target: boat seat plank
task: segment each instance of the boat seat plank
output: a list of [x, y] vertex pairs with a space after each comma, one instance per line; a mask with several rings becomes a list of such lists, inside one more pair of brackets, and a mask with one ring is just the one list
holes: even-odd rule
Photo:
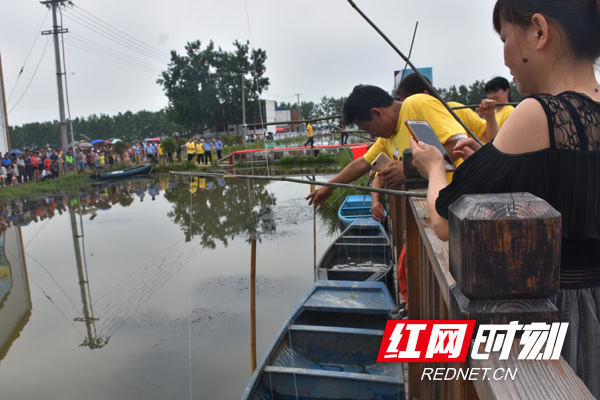
[[377, 336], [382, 338], [385, 330], [372, 329], [356, 328], [352, 328], [336, 326], [324, 326], [306, 325], [296, 324], [289, 327], [290, 331], [302, 331], [323, 332], [334, 333], [347, 334], [366, 335], [370, 335]]

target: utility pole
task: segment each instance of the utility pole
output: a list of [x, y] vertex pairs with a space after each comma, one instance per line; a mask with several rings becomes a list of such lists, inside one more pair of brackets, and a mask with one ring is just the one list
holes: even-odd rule
[[65, 114], [64, 98], [62, 82], [63, 78], [63, 74], [61, 64], [59, 41], [59, 34], [67, 33], [69, 31], [58, 25], [57, 12], [58, 7], [71, 2], [70, 0], [48, 0], [39, 2], [49, 8], [52, 8], [53, 16], [53, 30], [46, 31], [42, 31], [41, 35], [54, 35], [55, 58], [56, 62], [56, 71], [58, 91], [59, 108], [60, 118], [60, 142], [62, 151], [66, 154], [68, 145], [67, 130]]

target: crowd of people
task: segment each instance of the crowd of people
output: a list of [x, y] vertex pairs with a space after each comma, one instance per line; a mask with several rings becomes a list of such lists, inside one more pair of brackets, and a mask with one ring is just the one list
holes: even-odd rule
[[218, 137], [214, 142], [209, 139], [204, 139], [192, 138], [185, 144], [185, 148], [188, 162], [193, 162], [199, 165], [213, 164], [212, 157], [213, 148], [215, 151], [217, 156], [217, 160], [222, 158], [223, 143]]
[[[356, 86], [343, 106], [344, 123], [356, 125], [379, 139], [366, 155], [354, 161], [330, 181], [336, 183], [348, 183], [370, 171], [370, 164], [381, 152], [394, 159], [394, 163], [375, 178], [374, 186], [400, 188], [404, 180], [402, 156], [405, 149], [411, 148], [414, 165], [428, 181], [427, 202], [432, 224], [440, 239], [449, 240], [448, 219], [450, 205], [464, 194], [529, 192], [545, 200], [562, 214], [560, 288], [554, 300], [558, 310], [558, 320], [570, 324], [561, 354], [595, 397], [600, 397], [600, 213], [600, 91], [594, 68], [600, 56], [600, 41], [589, 39], [600, 37], [600, 0], [496, 0], [492, 18], [494, 27], [504, 45], [504, 59], [520, 92], [529, 95], [514, 110], [501, 108], [497, 105], [509, 99], [502, 96], [503, 87], [489, 86], [488, 98], [478, 107], [485, 118], [483, 129], [469, 129], [489, 143], [481, 147], [436, 99], [419, 88], [397, 100], [381, 89], [364, 85]], [[428, 121], [457, 166], [455, 174], [447, 174], [442, 155], [437, 148], [412, 139], [403, 122], [410, 119]], [[330, 187], [322, 187], [308, 195], [309, 205], [320, 206], [333, 193]], [[373, 217], [382, 218], [379, 199], [375, 194], [373, 202]]]
[[36, 151], [28, 150], [25, 152], [17, 152], [0, 154], [0, 186], [4, 186], [17, 185], [26, 182], [37, 182], [49, 179], [54, 179], [63, 173], [65, 167], [62, 159], [57, 150], [42, 150]]
[[[69, 147], [66, 153], [58, 149], [18, 150], [2, 154], [0, 151], [0, 187], [22, 184], [28, 182], [38, 182], [56, 178], [72, 171], [80, 173], [88, 173], [111, 168], [115, 163], [130, 164], [155, 163], [172, 161], [175, 156], [180, 163], [184, 161], [182, 154], [188, 153], [188, 161], [192, 159], [199, 165], [213, 163], [212, 152], [216, 153], [216, 160], [222, 158], [223, 142], [217, 137], [216, 139], [191, 139], [185, 144], [177, 144], [176, 152], [172, 155], [168, 155], [158, 141], [152, 141], [124, 143], [123, 151], [118, 154], [114, 152], [112, 143], [104, 143], [97, 145], [82, 143], [76, 146], [73, 153], [73, 147]], [[194, 145], [190, 148], [189, 143]]]

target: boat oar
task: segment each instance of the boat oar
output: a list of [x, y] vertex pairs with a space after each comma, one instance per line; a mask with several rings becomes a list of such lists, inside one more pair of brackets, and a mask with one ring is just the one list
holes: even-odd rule
[[172, 171], [171, 175], [192, 176], [217, 177], [240, 179], [262, 180], [273, 181], [283, 181], [311, 185], [326, 186], [336, 188], [344, 188], [353, 189], [358, 191], [373, 192], [394, 195], [425, 198], [427, 193], [423, 192], [416, 192], [387, 189], [368, 187], [350, 184], [310, 181], [280, 176], [243, 175], [206, 173], [198, 172], [186, 172]]
[[347, 0], [350, 4], [376, 31], [394, 50], [411, 68], [414, 72], [421, 80], [431, 95], [438, 99], [456, 120], [465, 130], [479, 145], [483, 146], [483, 143], [473, 133], [440, 95], [439, 93], [414, 65], [394, 44], [356, 5], [353, 0]]

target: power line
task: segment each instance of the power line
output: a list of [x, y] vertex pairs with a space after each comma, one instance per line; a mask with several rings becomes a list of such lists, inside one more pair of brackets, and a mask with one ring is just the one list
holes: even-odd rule
[[143, 42], [126, 33], [102, 20], [90, 13], [84, 10], [80, 7], [75, 6], [79, 9], [74, 11], [82, 10], [81, 11], [87, 14], [101, 23], [109, 27], [118, 32], [127, 38], [129, 38], [131, 42], [135, 43], [142, 47], [146, 48], [149, 51], [154, 53], [160, 57], [164, 57], [168, 60], [170, 60], [169, 54]]
[[[131, 40], [128, 35], [126, 36], [114, 27], [113, 30], [108, 30], [102, 25], [96, 22], [90, 18], [84, 15], [74, 13], [73, 10], [69, 10], [67, 9], [65, 13], [72, 21], [93, 32], [113, 42], [136, 52], [147, 57], [163, 63], [168, 63], [170, 59], [162, 52], [156, 53], [159, 51], [153, 49], [149, 50], [147, 45], [137, 39]], [[109, 24], [102, 22], [109, 26]]]
[[119, 63], [126, 66], [156, 75], [160, 74], [161, 70], [160, 68], [146, 63], [137, 59], [118, 52], [107, 47], [86, 39], [72, 32], [74, 34], [69, 37], [65, 38], [65, 42], [69, 45], [108, 60]]
[[36, 33], [36, 35], [32, 45], [20, 70], [16, 80], [7, 99], [7, 102], [10, 102], [10, 100], [16, 87], [19, 80], [22, 74], [23, 73], [28, 60], [39, 37], [43, 26], [48, 16], [50, 11], [48, 10], [44, 18], [40, 27]]
[[48, 40], [46, 40], [46, 44], [44, 48], [44, 50], [36, 67], [33, 74], [24, 91], [13, 106], [10, 109], [7, 113], [8, 114], [9, 114], [14, 110], [26, 93], [35, 77], [37, 72], [46, 52], [46, 51], [48, 44]]

